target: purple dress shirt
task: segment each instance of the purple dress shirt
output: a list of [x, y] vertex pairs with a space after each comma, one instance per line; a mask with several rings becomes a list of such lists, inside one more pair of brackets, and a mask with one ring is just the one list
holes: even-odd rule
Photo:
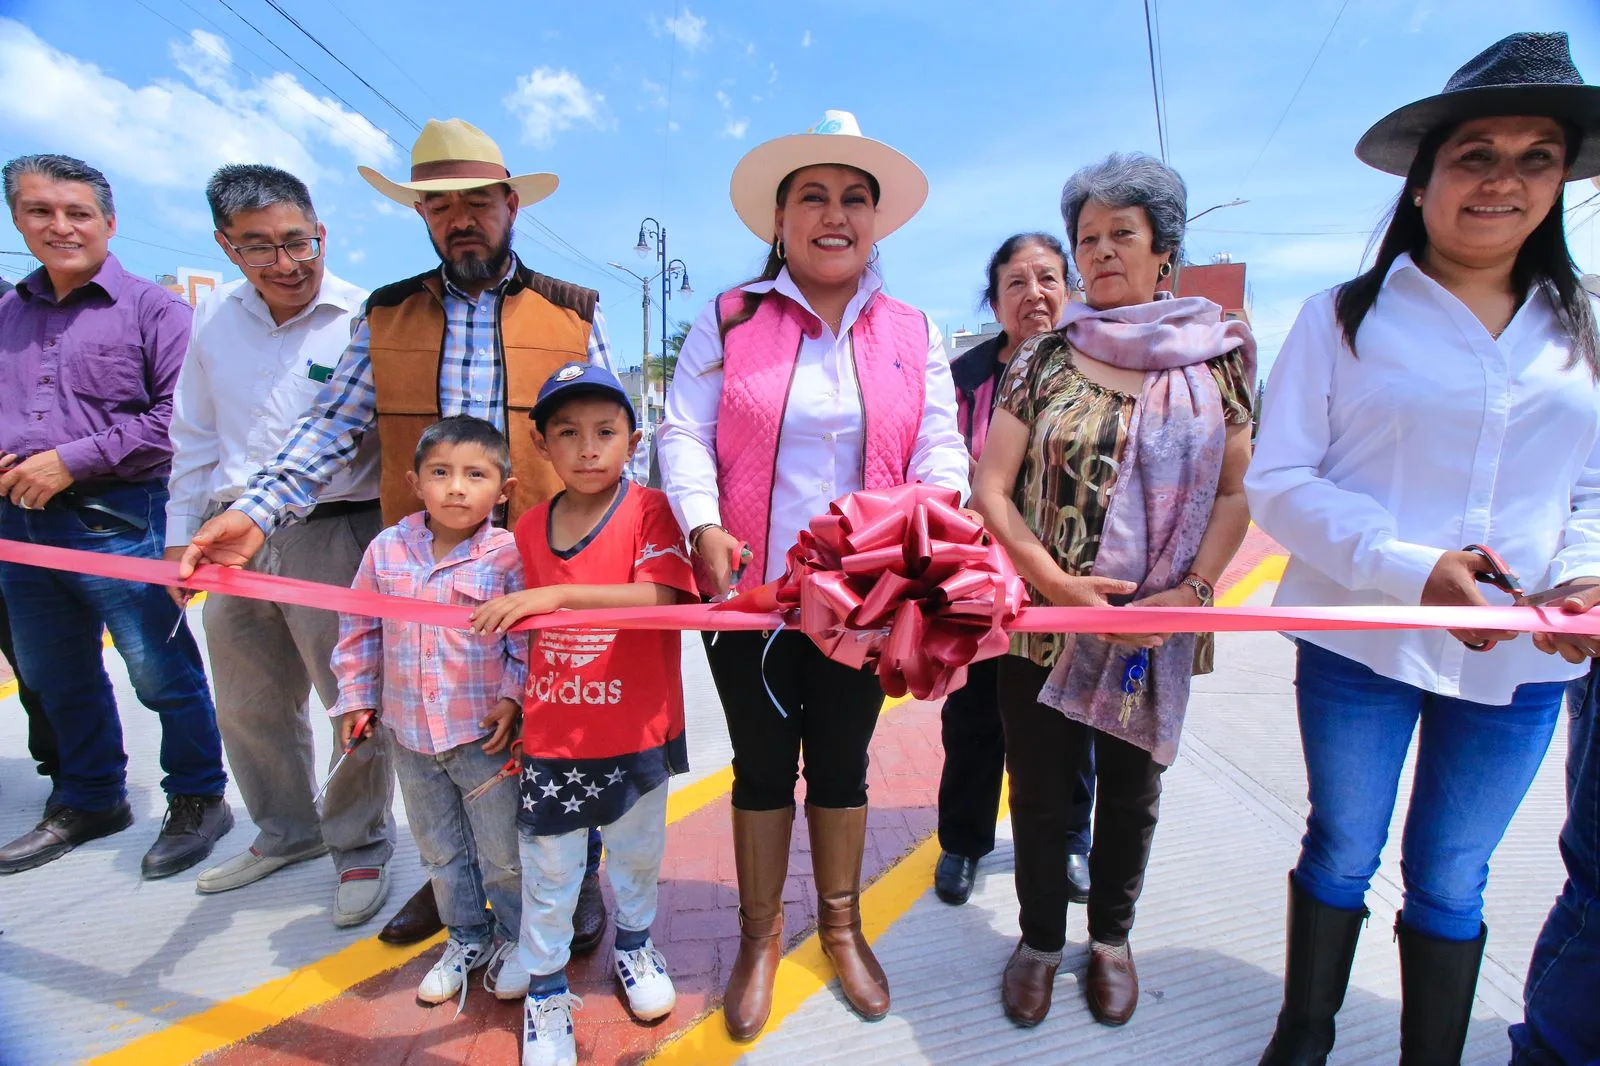
[[189, 337], [193, 311], [185, 301], [153, 282], [128, 274], [110, 254], [94, 277], [57, 303], [47, 272], [41, 267], [0, 298], [0, 454], [13, 453], [21, 459], [55, 448], [75, 481], [166, 479], [172, 452], [168, 437], [173, 392]]

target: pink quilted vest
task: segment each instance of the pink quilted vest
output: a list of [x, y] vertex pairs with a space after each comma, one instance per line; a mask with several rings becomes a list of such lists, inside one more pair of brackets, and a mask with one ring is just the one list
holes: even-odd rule
[[[730, 331], [724, 343], [722, 392], [717, 427], [717, 457], [721, 519], [733, 535], [750, 545], [753, 556], [745, 568], [738, 588], [747, 589], [763, 583], [769, 551], [786, 552], [792, 541], [769, 546], [770, 510], [783, 417], [802, 339], [819, 335], [823, 326], [815, 316], [787, 297], [774, 292], [766, 296], [753, 316]], [[868, 490], [904, 484], [924, 410], [928, 330], [924, 313], [880, 293], [873, 296], [850, 330], [856, 375], [862, 400], [865, 443], [861, 481]], [[718, 296], [719, 322], [739, 311], [745, 293], [737, 289]]]

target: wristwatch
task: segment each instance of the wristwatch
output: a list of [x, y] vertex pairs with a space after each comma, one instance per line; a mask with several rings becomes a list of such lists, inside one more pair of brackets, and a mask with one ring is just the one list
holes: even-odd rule
[[1181, 582], [1181, 586], [1191, 588], [1196, 594], [1202, 606], [1212, 606], [1214, 601], [1214, 590], [1211, 584], [1196, 574], [1191, 573]]

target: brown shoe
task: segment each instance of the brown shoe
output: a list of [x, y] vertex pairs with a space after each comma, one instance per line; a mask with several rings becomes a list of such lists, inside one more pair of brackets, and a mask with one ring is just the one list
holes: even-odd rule
[[1006, 1017], [1027, 1029], [1038, 1025], [1050, 1011], [1050, 997], [1055, 993], [1056, 971], [1061, 962], [1046, 962], [1019, 940], [1000, 978], [1000, 1001], [1006, 1010]]
[[378, 934], [378, 939], [384, 943], [404, 945], [421, 941], [441, 931], [444, 927], [438, 912], [436, 901], [431, 882], [425, 881], [421, 888], [410, 898]]
[[776, 971], [782, 956], [784, 919], [782, 897], [787, 874], [794, 807], [765, 811], [733, 810], [733, 830], [739, 897], [740, 941], [723, 1000], [725, 1023], [730, 1037], [739, 1042], [750, 1041], [762, 1031], [770, 1015]]
[[1090, 1011], [1097, 1021], [1109, 1026], [1124, 1025], [1133, 1015], [1137, 1006], [1139, 990], [1138, 980], [1129, 945], [1115, 946], [1091, 942], [1090, 958], [1085, 993]]
[[573, 936], [570, 950], [573, 955], [587, 954], [595, 950], [603, 938], [607, 925], [607, 913], [600, 887], [599, 874], [585, 874], [582, 882], [573, 917]]
[[887, 1014], [891, 1003], [887, 979], [862, 933], [859, 906], [860, 876], [868, 807], [836, 809], [806, 805], [815, 883], [818, 895], [818, 932], [821, 948], [834, 967], [846, 1000], [863, 1019], [876, 1020]]

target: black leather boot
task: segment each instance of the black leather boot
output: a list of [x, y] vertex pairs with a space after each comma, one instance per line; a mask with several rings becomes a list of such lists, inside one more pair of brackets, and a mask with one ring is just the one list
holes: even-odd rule
[[1463, 1054], [1479, 972], [1487, 938], [1487, 925], [1480, 925], [1480, 935], [1473, 941], [1449, 941], [1432, 938], [1404, 925], [1397, 914], [1394, 932], [1399, 943], [1402, 995], [1400, 1066], [1458, 1066]]
[[1289, 880], [1288, 923], [1284, 999], [1271, 1041], [1259, 1061], [1259, 1066], [1323, 1066], [1335, 1041], [1335, 1017], [1343, 1002], [1360, 930], [1370, 913], [1364, 908], [1354, 912], [1322, 905], [1297, 885], [1291, 873]]

